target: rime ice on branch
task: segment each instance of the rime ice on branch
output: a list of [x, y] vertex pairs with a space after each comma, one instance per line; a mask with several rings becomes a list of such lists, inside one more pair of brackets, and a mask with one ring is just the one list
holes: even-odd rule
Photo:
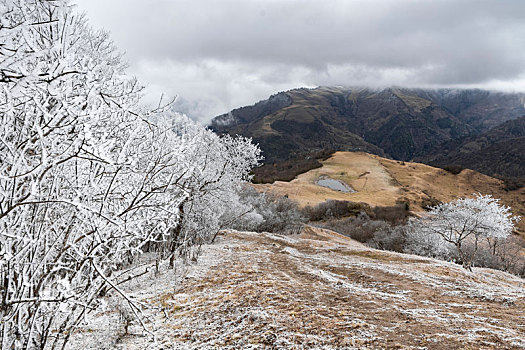
[[[141, 105], [141, 87], [135, 78], [126, 75], [124, 62], [106, 33], [89, 27], [84, 17], [74, 14], [69, 1], [10, 0], [0, 3], [0, 193], [0, 347], [4, 349], [17, 348], [63, 348], [73, 330], [85, 314], [97, 306], [100, 295], [110, 289], [123, 297], [140, 320], [140, 305], [120, 291], [116, 268], [127, 262], [152, 242], [166, 241], [174, 232], [183, 233], [176, 237], [178, 252], [211, 234], [216, 224], [205, 221], [220, 216], [229, 206], [217, 204], [241, 181], [247, 178], [249, 170], [259, 161], [259, 150], [248, 139], [220, 137], [196, 125], [186, 118], [169, 112], [169, 105], [148, 109]], [[193, 208], [198, 206], [207, 210], [199, 217]]]
[[[419, 220], [412, 220], [407, 230], [408, 240], [412, 244], [411, 251], [418, 254], [446, 258], [451, 257], [457, 259], [465, 268], [470, 269], [478, 251], [479, 246], [486, 241], [494, 250], [499, 240], [506, 239], [512, 232], [515, 224], [520, 218], [512, 215], [511, 208], [499, 204], [499, 199], [495, 199], [490, 195], [477, 194], [474, 198], [464, 198], [448, 203], [444, 203], [432, 208], [428, 215]], [[469, 243], [467, 248], [466, 243]]]

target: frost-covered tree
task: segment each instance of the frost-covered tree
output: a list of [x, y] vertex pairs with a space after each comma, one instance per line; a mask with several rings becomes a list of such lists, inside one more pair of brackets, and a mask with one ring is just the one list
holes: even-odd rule
[[[278, 196], [274, 194], [266, 192], [260, 192], [249, 186], [245, 186], [240, 189], [237, 208], [237, 212], [228, 212], [226, 216], [231, 218], [227, 221], [232, 223], [234, 229], [248, 230], [260, 232], [269, 232], [287, 234], [299, 233], [303, 227], [307, 219], [300, 211], [297, 203], [284, 196]], [[232, 215], [236, 216], [236, 220], [231, 220]], [[242, 210], [242, 215], [239, 215], [239, 210]]]
[[[412, 252], [440, 257], [455, 256], [466, 268], [470, 269], [475, 258], [480, 240], [492, 240], [505, 239], [511, 234], [519, 217], [513, 216], [510, 208], [499, 203], [499, 199], [495, 199], [490, 195], [477, 194], [474, 198], [465, 198], [450, 202], [441, 204], [432, 208], [429, 214], [420, 220], [411, 222], [407, 229], [409, 248]], [[472, 242], [466, 250], [465, 242]]]
[[250, 179], [249, 171], [260, 161], [260, 149], [245, 137], [232, 137], [228, 135], [218, 136], [211, 131], [185, 121], [175, 123], [175, 130], [193, 139], [192, 148], [186, 155], [191, 159], [192, 168], [179, 183], [181, 188], [187, 195], [178, 205], [182, 223], [172, 234], [169, 252], [172, 267], [174, 258], [178, 255], [189, 256], [189, 248], [194, 245], [199, 245], [211, 239], [230, 220], [223, 220], [223, 216], [240, 215], [250, 210], [239, 201], [238, 192], [243, 180]]
[[[174, 241], [173, 247], [187, 247], [196, 241], [197, 232], [189, 226], [205, 227], [209, 219], [221, 215], [222, 207], [208, 201], [212, 198], [226, 197], [235, 183], [247, 178], [250, 167], [257, 163], [259, 150], [246, 139], [220, 137], [169, 111], [167, 105], [147, 110], [141, 103], [141, 88], [136, 79], [125, 74], [126, 65], [106, 33], [91, 29], [83, 16], [75, 15], [68, 0], [8, 0], [0, 3], [0, 169], [0, 348], [64, 348], [72, 332], [86, 313], [96, 307], [102, 294], [110, 290], [124, 298], [133, 314], [140, 320], [140, 305], [119, 288], [123, 274], [114, 272], [132, 257], [140, 253], [152, 242]], [[189, 204], [208, 209], [205, 216], [185, 208]]]
[[438, 234], [429, 228], [429, 221], [416, 218], [411, 218], [407, 223], [400, 228], [404, 239], [403, 250], [408, 253], [431, 257], [443, 260], [451, 260], [455, 254], [455, 247], [451, 243], [447, 242]]

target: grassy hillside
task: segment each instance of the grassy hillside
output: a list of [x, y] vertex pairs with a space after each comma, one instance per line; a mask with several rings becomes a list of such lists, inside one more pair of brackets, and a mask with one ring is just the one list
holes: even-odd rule
[[[503, 203], [512, 207], [515, 215], [525, 216], [525, 188], [516, 191], [506, 192], [502, 181], [467, 169], [456, 175], [441, 169], [418, 163], [396, 161], [361, 152], [336, 152], [332, 157], [322, 162], [323, 166], [300, 175], [290, 182], [284, 182], [278, 181], [273, 184], [259, 184], [254, 186], [262, 190], [268, 190], [295, 200], [302, 206], [318, 204], [328, 199], [346, 200], [356, 202], [364, 202], [374, 206], [390, 206], [400, 202], [408, 202], [412, 211], [423, 211], [423, 207], [436, 200], [446, 202], [462, 197], [470, 196], [474, 193], [491, 194], [497, 198], [501, 198]], [[346, 193], [319, 186], [315, 183], [322, 175], [344, 181], [355, 189], [356, 193]], [[522, 232], [525, 232], [525, 219], [519, 223]]]
[[155, 278], [145, 276], [133, 286], [124, 287], [143, 297], [144, 303], [157, 308], [146, 311], [151, 321], [147, 324], [156, 330], [156, 342], [136, 324], [130, 325], [129, 334], [124, 335], [119, 325], [117, 312], [110, 308], [88, 318], [74, 336], [73, 349], [92, 348], [159, 349], [410, 349], [521, 349], [525, 347], [523, 316], [525, 305], [525, 280], [499, 271], [477, 268], [470, 272], [458, 265], [426, 258], [371, 249], [330, 231], [307, 228], [301, 235], [282, 236], [266, 233], [224, 232], [215, 244], [204, 247], [199, 263], [191, 266], [184, 278], [175, 279], [173, 272], [167, 272]]

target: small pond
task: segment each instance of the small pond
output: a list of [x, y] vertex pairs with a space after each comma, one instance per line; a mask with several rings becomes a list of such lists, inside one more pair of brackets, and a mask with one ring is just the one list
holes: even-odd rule
[[343, 181], [339, 180], [336, 180], [325, 176], [321, 176], [317, 181], [316, 184], [320, 186], [326, 187], [337, 191], [353, 193], [356, 192], [352, 187]]

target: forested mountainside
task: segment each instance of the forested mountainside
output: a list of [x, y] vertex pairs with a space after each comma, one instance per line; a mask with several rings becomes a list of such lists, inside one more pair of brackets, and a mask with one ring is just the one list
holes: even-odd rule
[[442, 146], [441, 150], [437, 150], [422, 160], [428, 163], [439, 166], [456, 165], [463, 167], [472, 169], [490, 175], [500, 177], [525, 177], [525, 117], [521, 117], [515, 120], [511, 120], [504, 123], [479, 135], [474, 136], [463, 139], [450, 141]]
[[436, 90], [396, 88], [377, 89], [329, 87], [322, 87], [313, 89], [302, 88], [279, 93], [254, 105], [240, 108], [215, 118], [210, 125], [212, 129], [220, 133], [238, 134], [251, 137], [260, 145], [267, 163], [280, 162], [315, 150], [330, 149], [346, 151], [363, 151], [400, 160], [441, 156], [440, 146], [454, 140], [460, 140], [482, 134], [503, 123], [525, 115], [524, 101], [525, 95], [477, 90], [440, 89]]

